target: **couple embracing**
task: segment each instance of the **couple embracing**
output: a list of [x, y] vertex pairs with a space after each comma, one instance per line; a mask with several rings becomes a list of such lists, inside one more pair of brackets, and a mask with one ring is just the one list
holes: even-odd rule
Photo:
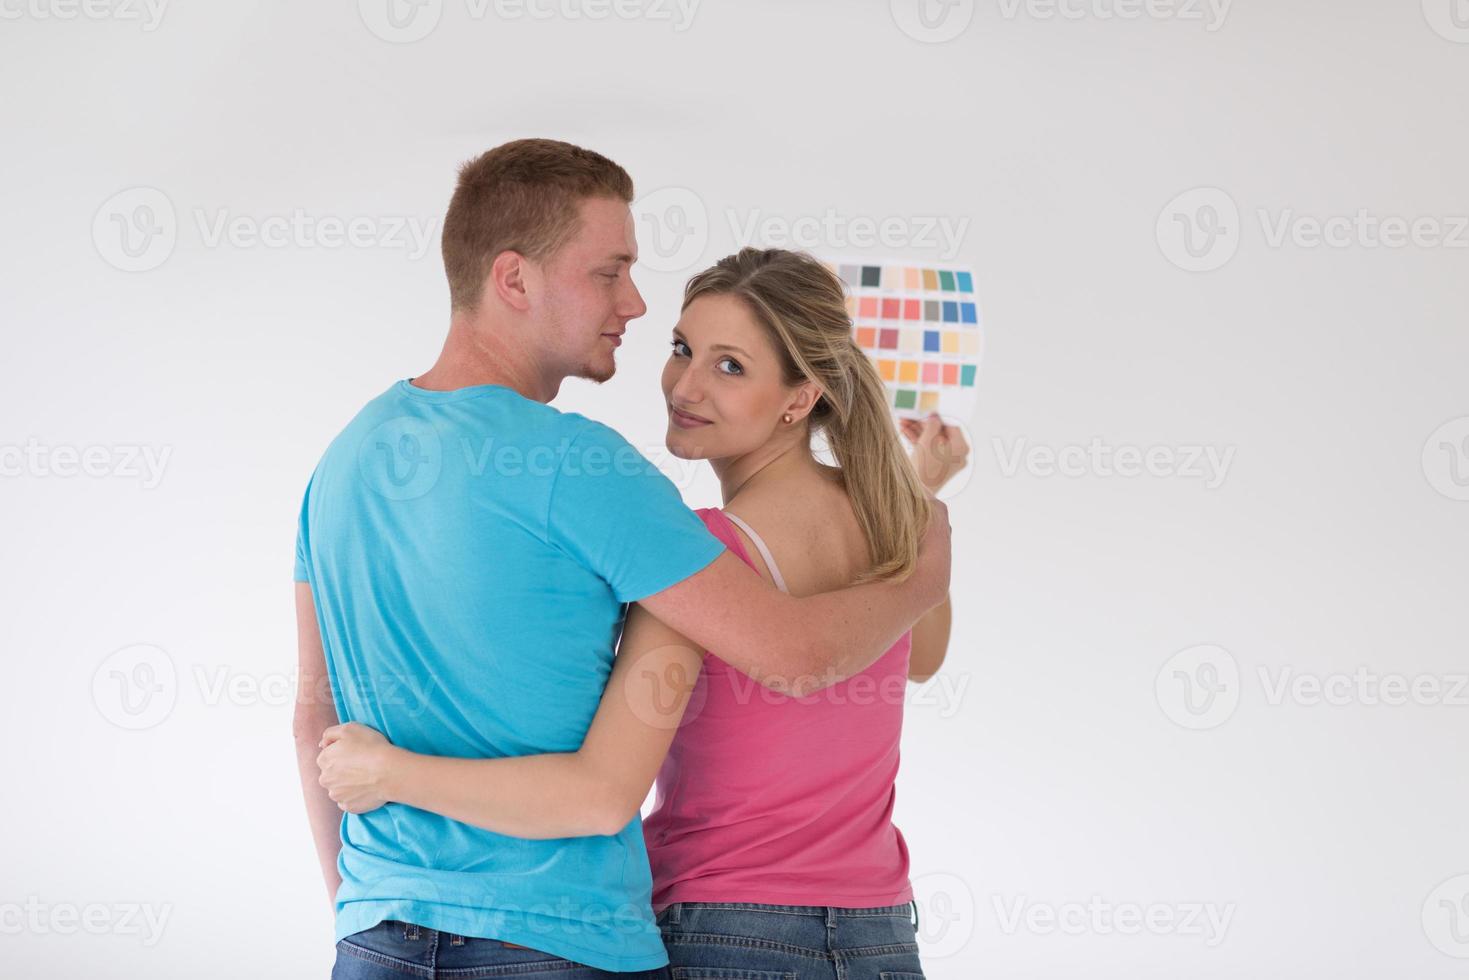
[[[610, 380], [623, 333], [647, 309], [629, 274], [637, 256], [627, 172], [600, 154], [553, 140], [523, 140], [497, 147], [463, 166], [442, 229], [452, 310], [449, 334], [437, 363], [372, 399], [331, 443], [311, 477], [299, 516], [295, 568], [301, 680], [293, 728], [307, 811], [336, 918], [336, 978], [815, 978], [921, 978], [906, 845], [892, 819], [905, 684], [934, 674], [948, 646], [950, 543], [946, 509], [931, 494], [962, 465], [968, 446], [936, 418], [894, 425], [876, 369], [853, 342], [840, 282], [820, 262], [797, 252], [743, 249], [690, 280], [661, 379], [671, 453], [709, 462], [721, 484], [724, 508], [689, 511], [673, 485], [609, 426], [550, 406], [565, 377]], [[812, 454], [819, 432], [837, 465]], [[656, 782], [656, 806], [644, 821], [639, 809]]]

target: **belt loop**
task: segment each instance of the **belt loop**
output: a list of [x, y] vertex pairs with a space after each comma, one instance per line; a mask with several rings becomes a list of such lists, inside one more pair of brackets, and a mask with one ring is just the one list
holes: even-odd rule
[[919, 929], [919, 906], [916, 899], [911, 900], [913, 921], [913, 928], [916, 935]]
[[680, 924], [682, 903], [672, 903], [667, 909], [669, 914], [668, 921], [670, 925], [677, 926]]

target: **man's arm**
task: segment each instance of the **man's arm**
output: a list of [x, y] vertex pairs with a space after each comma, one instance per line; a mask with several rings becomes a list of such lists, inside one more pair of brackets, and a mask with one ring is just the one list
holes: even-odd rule
[[[547, 500], [546, 541], [608, 582], [619, 601], [641, 603], [650, 613], [701, 648], [711, 650], [766, 687], [793, 694], [810, 693], [861, 671], [883, 654], [920, 616], [943, 601], [949, 586], [950, 536], [946, 506], [931, 498], [932, 515], [913, 574], [904, 582], [881, 581], [798, 600], [778, 591], [736, 557], [726, 552], [715, 556], [708, 533], [686, 509], [674, 485], [614, 431], [596, 422], [581, 427], [565, 460], [589, 460], [591, 451], [606, 451], [605, 459], [641, 461], [636, 467], [580, 466], [559, 470]], [[672, 585], [673, 569], [686, 577]]]
[[297, 581], [295, 585], [298, 638], [299, 677], [293, 720], [293, 731], [298, 767], [309, 823], [329, 898], [334, 901], [341, 880], [336, 866], [341, 844], [340, 833], [341, 811], [320, 784], [316, 759], [323, 732], [338, 723], [327, 674], [324, 651], [309, 583]]
[[903, 582], [874, 582], [798, 599], [776, 589], [729, 551], [699, 572], [639, 602], [658, 619], [770, 689], [801, 696], [819, 690], [867, 669], [928, 611], [947, 599], [950, 569], [950, 529], [946, 505], [932, 499], [932, 515], [913, 574]]

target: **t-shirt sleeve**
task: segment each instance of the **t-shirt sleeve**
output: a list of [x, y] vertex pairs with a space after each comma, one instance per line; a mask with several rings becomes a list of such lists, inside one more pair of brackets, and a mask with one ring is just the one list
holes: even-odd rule
[[615, 431], [597, 422], [587, 422], [567, 447], [550, 491], [546, 526], [547, 540], [607, 582], [619, 602], [635, 602], [690, 577], [713, 562], [724, 551], [724, 545], [709, 532], [701, 519], [685, 506], [674, 484]]
[[293, 578], [296, 582], [309, 582], [308, 558], [306, 544], [307, 499], [309, 499], [309, 486], [306, 496], [303, 500], [298, 520], [295, 547], [294, 573]]
[[298, 527], [296, 542], [293, 581], [298, 582], [307, 582], [309, 577], [303, 538]]

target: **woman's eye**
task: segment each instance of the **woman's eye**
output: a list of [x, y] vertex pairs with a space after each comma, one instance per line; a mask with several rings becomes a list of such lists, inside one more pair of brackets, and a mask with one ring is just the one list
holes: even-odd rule
[[619, 276], [619, 274], [615, 272], [610, 273], [602, 273], [603, 277], [612, 280], [616, 280]]
[[742, 374], [743, 370], [742, 366], [732, 358], [724, 358], [718, 363], [722, 370], [727, 365], [729, 369], [722, 372], [729, 374]]
[[672, 341], [672, 347], [673, 355], [681, 357], [688, 356], [688, 350], [683, 341], [676, 339]]

